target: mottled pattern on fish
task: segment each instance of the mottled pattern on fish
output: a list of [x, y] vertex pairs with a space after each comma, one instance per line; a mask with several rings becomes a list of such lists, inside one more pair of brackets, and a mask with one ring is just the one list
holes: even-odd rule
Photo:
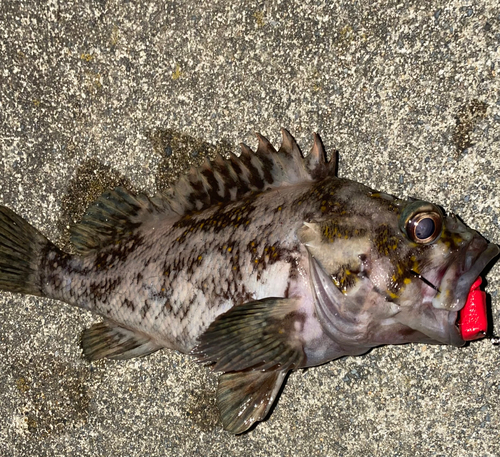
[[88, 211], [81, 223], [72, 229], [72, 240], [78, 255], [65, 254], [12, 211], [0, 206], [0, 289], [55, 298], [92, 311], [105, 318], [82, 333], [82, 348], [91, 361], [102, 357], [125, 358], [144, 355], [165, 347], [192, 354], [222, 373], [216, 398], [225, 429], [238, 434], [267, 415], [289, 370], [321, 364], [341, 356], [362, 354], [376, 345], [424, 342], [462, 345], [464, 341], [455, 323], [472, 283], [500, 250], [451, 215], [446, 217], [436, 205], [416, 200], [404, 201], [335, 175], [335, 158], [327, 164], [321, 140], [315, 134], [313, 150], [305, 159], [290, 134], [283, 130], [283, 144], [278, 152], [261, 135], [256, 153], [243, 144], [241, 157], [218, 158], [185, 175], [169, 193], [150, 198], [118, 188], [103, 195]]
[[[270, 144], [261, 138], [261, 151], [269, 149], [259, 156], [246, 149], [240, 158], [232, 158], [233, 173], [241, 174], [246, 166], [245, 178], [239, 181], [224, 170], [232, 180], [219, 176], [220, 187], [228, 194], [220, 199], [230, 198], [229, 203], [212, 206], [219, 194], [211, 195], [209, 201], [199, 202], [199, 194], [185, 199], [184, 207], [178, 209], [179, 194], [196, 187], [193, 183], [181, 182], [170, 200], [150, 200], [144, 197], [136, 199], [120, 189], [109, 193], [98, 202], [102, 209], [107, 204], [121, 206], [128, 199], [128, 214], [136, 213], [138, 222], [122, 220], [129, 227], [119, 234], [107, 232], [104, 238], [110, 241], [97, 252], [78, 240], [82, 228], [102, 217], [91, 210], [80, 227], [75, 230], [74, 238], [84, 257], [71, 257], [55, 250], [47, 256], [47, 267], [41, 269], [51, 273], [43, 279], [43, 294], [92, 310], [103, 316], [152, 336], [159, 345], [187, 352], [193, 348], [199, 336], [216, 317], [236, 304], [266, 297], [287, 297], [298, 288], [309, 288], [298, 280], [300, 267], [304, 273], [307, 266], [307, 253], [295, 234], [305, 219], [322, 213], [321, 191], [312, 179], [317, 165], [313, 163], [309, 172], [297, 149], [294, 155], [270, 150]], [[331, 188], [349, 184], [357, 191], [358, 184], [332, 177]], [[292, 180], [292, 185], [281, 185], [284, 178]], [[207, 165], [205, 169], [210, 175], [215, 167]], [[234, 182], [234, 196], [228, 188]]]
[[[274, 193], [265, 193], [216, 210], [172, 220], [159, 220], [145, 233], [141, 230], [94, 255], [69, 258], [65, 254], [51, 253], [47, 259], [53, 271], [43, 280], [44, 294], [87, 308], [115, 321], [152, 335], [167, 347], [188, 351], [195, 345], [197, 337], [217, 316], [235, 304], [270, 296], [287, 296], [301, 260], [306, 254], [300, 247], [297, 238], [290, 235], [290, 228], [298, 229], [303, 222], [298, 218], [291, 222], [290, 208], [284, 208], [285, 199]], [[293, 188], [294, 192], [284, 192], [285, 198], [295, 199], [304, 191]]]

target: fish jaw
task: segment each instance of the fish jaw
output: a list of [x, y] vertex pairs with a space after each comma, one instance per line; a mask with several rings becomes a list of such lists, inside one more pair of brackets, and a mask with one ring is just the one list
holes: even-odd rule
[[[500, 252], [498, 245], [489, 243], [476, 232], [472, 230], [466, 244], [461, 252], [456, 253], [457, 260], [450, 262], [448, 267], [442, 272], [437, 271], [435, 276], [428, 274], [437, 290], [422, 282], [420, 292], [415, 290], [415, 296], [421, 295], [421, 302], [415, 305], [413, 297], [407, 296], [407, 304], [402, 300], [400, 310], [395, 317], [396, 321], [421, 334], [421, 338], [416, 341], [434, 343], [451, 345], [459, 347], [464, 345], [466, 341], [480, 338], [481, 334], [476, 332], [473, 337], [467, 336], [467, 327], [461, 328], [459, 324], [461, 314], [471, 290], [485, 268]], [[483, 312], [478, 318], [484, 322], [487, 318], [484, 307], [477, 307], [476, 312]], [[411, 289], [407, 293], [411, 296]]]
[[500, 252], [500, 248], [495, 244], [488, 243], [485, 239], [477, 234], [470, 242], [462, 262], [458, 262], [451, 265], [444, 274], [440, 282], [439, 290], [432, 299], [432, 304], [435, 309], [446, 309], [452, 311], [460, 311], [464, 306], [469, 292], [473, 284], [481, 274], [486, 267]]
[[481, 236], [477, 235], [472, 240], [461, 263], [455, 263], [445, 272], [438, 291], [432, 300], [433, 309], [436, 314], [448, 312], [447, 325], [443, 325], [440, 336], [445, 335], [447, 344], [460, 346], [471, 340], [479, 339], [485, 336], [488, 325], [488, 320], [486, 310], [486, 294], [478, 289], [481, 282], [481, 273], [486, 267], [500, 252], [500, 248], [495, 244], [488, 243]]

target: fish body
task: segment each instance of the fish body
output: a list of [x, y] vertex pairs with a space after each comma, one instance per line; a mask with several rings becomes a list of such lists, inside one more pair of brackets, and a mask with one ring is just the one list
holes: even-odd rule
[[335, 176], [335, 159], [327, 163], [321, 141], [316, 134], [312, 152], [304, 159], [291, 134], [283, 130], [283, 143], [278, 152], [261, 135], [256, 153], [244, 145], [241, 157], [219, 158], [183, 176], [170, 193], [150, 198], [118, 188], [103, 195], [88, 211], [80, 224], [71, 229], [76, 256], [63, 252], [12, 211], [0, 207], [0, 289], [49, 297], [82, 307], [102, 316], [105, 320], [84, 331], [81, 344], [88, 359], [141, 357], [164, 347], [192, 354], [221, 373], [217, 401], [225, 429], [238, 434], [266, 416], [289, 370], [318, 365], [345, 355], [359, 355], [378, 345], [420, 342], [460, 345], [466, 343], [456, 323], [471, 286], [499, 250], [452, 215], [447, 216], [433, 204], [417, 200], [403, 200]]

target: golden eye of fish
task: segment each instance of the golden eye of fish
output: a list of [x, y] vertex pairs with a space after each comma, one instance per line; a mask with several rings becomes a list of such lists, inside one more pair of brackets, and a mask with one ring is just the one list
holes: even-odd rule
[[406, 233], [410, 240], [419, 244], [429, 244], [433, 242], [441, 235], [442, 227], [442, 217], [440, 213], [433, 211], [427, 211], [423, 212], [420, 212], [413, 215], [407, 220], [405, 230], [406, 228]]

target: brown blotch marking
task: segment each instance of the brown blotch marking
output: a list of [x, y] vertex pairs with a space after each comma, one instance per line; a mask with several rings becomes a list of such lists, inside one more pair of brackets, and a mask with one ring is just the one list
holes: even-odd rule
[[383, 224], [375, 229], [375, 233], [373, 238], [373, 242], [379, 254], [382, 256], [388, 257], [392, 259], [397, 259], [400, 252], [400, 246], [399, 248], [400, 239], [387, 224]]
[[[233, 169], [237, 176], [242, 176], [242, 169], [239, 163], [238, 162], [238, 158], [232, 154], [230, 156], [230, 162]], [[250, 188], [248, 184], [245, 179], [240, 179], [238, 183], [238, 195], [243, 195], [250, 191]]]
[[327, 240], [328, 242], [332, 243], [336, 240], [343, 239], [351, 239], [365, 236], [367, 232], [366, 229], [360, 228], [356, 228], [350, 225], [344, 224], [339, 223], [333, 220], [328, 220], [328, 221], [320, 223], [320, 229], [322, 234], [323, 240]]
[[[328, 176], [324, 180], [314, 183], [313, 184], [310, 190], [292, 202], [291, 207], [293, 208], [300, 205], [305, 202], [312, 202], [322, 214], [333, 214], [338, 215], [346, 213], [346, 203], [338, 200], [337, 193], [340, 189], [349, 184], [350, 182], [344, 179], [332, 176]], [[312, 218], [316, 218], [317, 214], [315, 212], [310, 213]]]
[[391, 293], [396, 295], [404, 289], [410, 283], [416, 279], [411, 272], [412, 270], [418, 273], [426, 260], [426, 253], [430, 246], [419, 246], [411, 250], [411, 254], [393, 259], [392, 263], [394, 267], [393, 271], [388, 273], [392, 275], [390, 278], [390, 282], [388, 286], [388, 291]]
[[277, 262], [283, 261], [292, 265], [292, 269], [296, 262], [295, 256], [299, 250], [298, 245], [291, 248], [283, 248], [279, 242], [277, 242], [272, 245], [256, 244], [256, 242], [254, 247], [251, 242], [247, 246], [247, 250], [252, 254], [251, 259], [253, 271], [258, 271], [257, 276], [257, 280], [261, 279], [263, 273], [266, 269], [268, 265], [272, 265]]
[[102, 297], [103, 293], [101, 285], [97, 283], [93, 282], [92, 281], [89, 285], [89, 291], [92, 296], [95, 300], [100, 301]]
[[[119, 244], [111, 244], [107, 247], [98, 251], [94, 263], [94, 269], [97, 271], [102, 271], [110, 269], [117, 263], [125, 261], [129, 256], [133, 252], [143, 244], [144, 238], [140, 235], [136, 233], [136, 234], [129, 235], [123, 238]], [[141, 224], [132, 224], [139, 227]]]
[[122, 302], [122, 306], [124, 306], [129, 309], [133, 312], [135, 311], [135, 306], [134, 302], [126, 298], [124, 298]]
[[177, 237], [176, 241], [180, 244], [184, 243], [189, 236], [195, 236], [199, 232], [211, 232], [218, 233], [228, 227], [237, 228], [242, 225], [248, 225], [251, 221], [251, 215], [255, 209], [254, 205], [250, 203], [253, 199], [253, 195], [245, 199], [238, 205], [230, 207], [222, 206], [211, 217], [202, 218], [200, 212], [199, 217], [195, 218], [189, 215], [184, 216], [174, 224], [173, 228], [184, 228], [185, 230]]
[[447, 244], [449, 249], [452, 250], [459, 248], [463, 242], [464, 241], [462, 237], [461, 237], [456, 233], [451, 232], [447, 229], [445, 228], [442, 233], [439, 239], [438, 243], [443, 243]]
[[109, 297], [113, 294], [114, 290], [121, 284], [122, 279], [119, 277], [113, 279], [104, 277], [100, 282], [94, 281], [89, 284], [89, 291], [95, 301], [106, 303], [109, 301]]
[[[240, 254], [236, 244], [232, 241], [225, 249], [225, 251], [230, 258], [229, 263], [230, 261], [231, 273], [234, 281], [239, 285], [243, 279], [242, 273], [240, 267], [239, 258]], [[223, 250], [224, 253], [224, 247]]]
[[251, 186], [257, 190], [263, 189], [265, 184], [263, 177], [261, 177], [260, 172], [262, 170], [257, 169], [253, 164], [251, 160], [251, 156], [243, 153], [240, 157], [240, 161], [247, 167], [250, 172], [248, 178]]
[[298, 253], [299, 249], [298, 245], [293, 246], [289, 249], [283, 248], [279, 242], [277, 242], [272, 245], [268, 247], [269, 264], [271, 265], [279, 261], [284, 261], [288, 263], [295, 263], [295, 258], [294, 254]]
[[224, 193], [225, 198], [229, 198], [229, 194], [228, 190], [240, 184], [231, 176], [231, 171], [233, 170], [231, 162], [223, 159], [223, 162], [217, 161], [212, 162], [212, 167], [214, 172], [218, 172], [217, 173], [221, 179], [222, 177], [225, 187], [225, 195]]
[[[388, 250], [389, 254], [388, 257], [391, 258], [391, 263], [395, 268], [390, 272], [388, 290], [391, 294], [396, 294], [402, 291], [407, 285], [416, 280], [415, 276], [410, 272], [412, 271], [418, 274], [425, 269], [425, 265], [427, 261], [427, 253], [429, 249], [432, 249], [432, 245], [420, 245], [412, 248], [410, 253], [405, 256], [401, 256], [401, 251], [399, 248], [395, 250]], [[461, 241], [460, 237], [456, 237], [456, 234], [449, 232], [445, 228], [438, 243], [445, 243], [450, 251], [457, 250]], [[387, 251], [387, 247], [385, 247], [385, 252]]]
[[122, 278], [121, 277], [115, 277], [107, 281], [107, 289], [108, 293], [110, 293], [117, 289], [121, 284], [122, 280]]
[[[202, 182], [198, 180], [194, 180], [192, 176], [188, 175], [191, 179], [189, 181], [191, 186], [193, 190], [187, 197], [187, 201], [191, 203], [192, 207], [196, 209], [198, 207], [197, 202], [201, 202], [201, 207], [206, 207], [214, 203], [212, 196], [214, 193], [212, 188], [208, 189], [208, 193], [206, 190]], [[212, 177], [214, 176], [210, 173]]]
[[148, 313], [152, 305], [152, 304], [149, 299], [145, 300], [143, 306], [142, 306], [140, 311], [141, 315], [141, 318], [144, 319]]
[[336, 283], [337, 287], [343, 290], [347, 290], [354, 286], [358, 280], [358, 276], [359, 270], [353, 269], [351, 265], [346, 264], [340, 266], [337, 271], [332, 274], [332, 276]]
[[397, 215], [400, 215], [401, 213], [401, 207], [399, 207], [391, 202], [389, 202], [386, 208], [389, 212], [394, 213]]
[[[173, 309], [171, 305], [169, 300], [168, 300], [164, 303], [163, 307], [164, 313], [170, 313], [172, 310]], [[157, 314], [156, 319], [160, 316], [158, 315]]]
[[[411, 277], [411, 272], [415, 257], [407, 256], [402, 255], [401, 241], [398, 235], [394, 233], [390, 226], [383, 224], [376, 228], [373, 238], [373, 245], [381, 257], [388, 257], [393, 268], [393, 271], [387, 272], [389, 278], [388, 291], [392, 296], [392, 298], [396, 298], [396, 294], [405, 287], [404, 280]], [[412, 254], [420, 256], [421, 247], [417, 247], [412, 250]]]
[[475, 144], [472, 141], [472, 133], [479, 121], [485, 117], [488, 105], [484, 102], [474, 99], [461, 106], [455, 118], [456, 123], [452, 139], [458, 154], [462, 154], [464, 150], [469, 148]]
[[[308, 317], [303, 313], [297, 311], [293, 311], [288, 313], [283, 320], [283, 332], [289, 332], [289, 334], [297, 332], [300, 333], [303, 331], [305, 323]], [[299, 323], [299, 328], [297, 331], [295, 328], [295, 323]]]
[[273, 162], [270, 158], [268, 153], [265, 152], [261, 153], [258, 149], [256, 153], [256, 154], [262, 164], [261, 170], [263, 173], [265, 182], [269, 184], [273, 184], [274, 180], [272, 173], [273, 166]]

